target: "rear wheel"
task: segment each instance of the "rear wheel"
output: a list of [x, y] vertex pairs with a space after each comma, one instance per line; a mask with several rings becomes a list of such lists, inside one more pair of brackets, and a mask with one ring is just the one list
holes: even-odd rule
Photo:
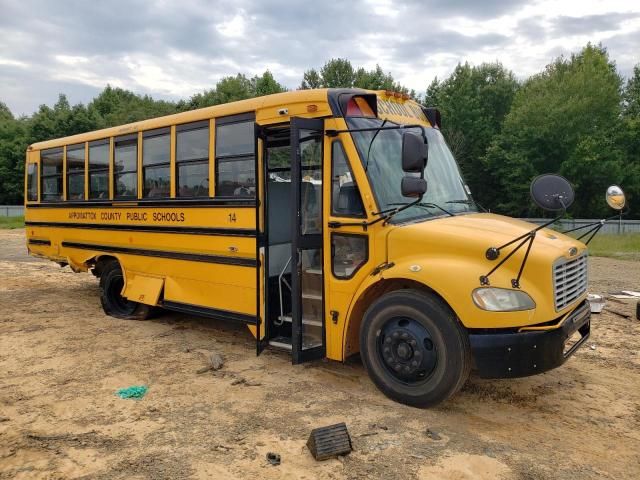
[[151, 306], [128, 300], [121, 294], [124, 287], [124, 277], [121, 266], [117, 260], [113, 259], [107, 261], [100, 269], [100, 277], [101, 303], [105, 313], [116, 318], [134, 320], [144, 320], [150, 317], [154, 310]]
[[374, 302], [365, 313], [360, 332], [360, 346], [362, 360], [371, 378], [378, 388], [389, 397], [404, 404], [422, 408], [433, 406], [449, 398], [461, 388], [469, 376], [471, 361], [468, 337], [454, 314], [437, 297], [412, 290], [401, 290], [386, 294]]

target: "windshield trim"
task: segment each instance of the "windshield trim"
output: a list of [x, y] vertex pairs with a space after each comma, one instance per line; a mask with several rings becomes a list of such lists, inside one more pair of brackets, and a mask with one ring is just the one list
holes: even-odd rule
[[[416, 216], [408, 218], [390, 219], [387, 223], [397, 226], [402, 226], [406, 224], [412, 224], [435, 220], [445, 218], [452, 218], [451, 216], [444, 213], [441, 213], [436, 215], [430, 216]], [[466, 215], [475, 214], [480, 213], [476, 211], [466, 211], [454, 214], [455, 217]]]

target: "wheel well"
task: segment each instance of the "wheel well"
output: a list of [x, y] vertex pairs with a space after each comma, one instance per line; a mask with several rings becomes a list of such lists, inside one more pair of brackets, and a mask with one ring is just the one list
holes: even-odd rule
[[98, 278], [100, 278], [102, 271], [104, 267], [109, 261], [113, 260], [118, 261], [116, 257], [108, 255], [100, 255], [102, 256], [95, 257], [87, 261], [87, 266], [88, 265], [92, 268], [91, 270], [92, 274]]
[[427, 286], [419, 282], [408, 279], [383, 279], [370, 286], [361, 295], [356, 302], [351, 312], [345, 336], [345, 359], [354, 354], [360, 352], [359, 339], [360, 328], [364, 314], [373, 301], [383, 295], [396, 290], [410, 289], [420, 291], [435, 296], [448, 308], [452, 310], [446, 301], [436, 292]]

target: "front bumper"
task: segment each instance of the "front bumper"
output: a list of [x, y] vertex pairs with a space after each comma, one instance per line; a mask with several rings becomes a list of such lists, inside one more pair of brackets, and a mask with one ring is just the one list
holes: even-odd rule
[[[590, 308], [586, 301], [578, 306], [572, 313], [568, 315], [560, 325], [548, 330], [528, 331], [515, 333], [477, 334], [470, 334], [469, 338], [472, 352], [479, 375], [483, 378], [505, 378], [522, 377], [544, 372], [562, 365], [588, 338], [590, 334]], [[567, 341], [576, 331], [580, 334], [580, 339], [569, 347], [565, 348]]]

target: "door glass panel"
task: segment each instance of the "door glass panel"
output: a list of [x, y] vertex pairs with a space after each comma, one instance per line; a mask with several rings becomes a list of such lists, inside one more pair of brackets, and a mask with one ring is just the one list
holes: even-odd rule
[[302, 324], [302, 350], [308, 349], [322, 345], [323, 321], [323, 304], [322, 300], [323, 284], [322, 257], [322, 248], [316, 249], [305, 249], [300, 252], [302, 268], [301, 288]]
[[322, 146], [321, 142], [322, 138], [316, 132], [308, 130], [300, 130], [300, 137], [301, 171], [301, 190], [300, 194], [301, 206], [301, 235], [322, 234]]
[[345, 279], [353, 277], [360, 267], [365, 264], [368, 258], [368, 247], [367, 245], [368, 237], [364, 235], [342, 234], [337, 233], [332, 235], [331, 239], [332, 243], [332, 265], [333, 275], [338, 278]]

